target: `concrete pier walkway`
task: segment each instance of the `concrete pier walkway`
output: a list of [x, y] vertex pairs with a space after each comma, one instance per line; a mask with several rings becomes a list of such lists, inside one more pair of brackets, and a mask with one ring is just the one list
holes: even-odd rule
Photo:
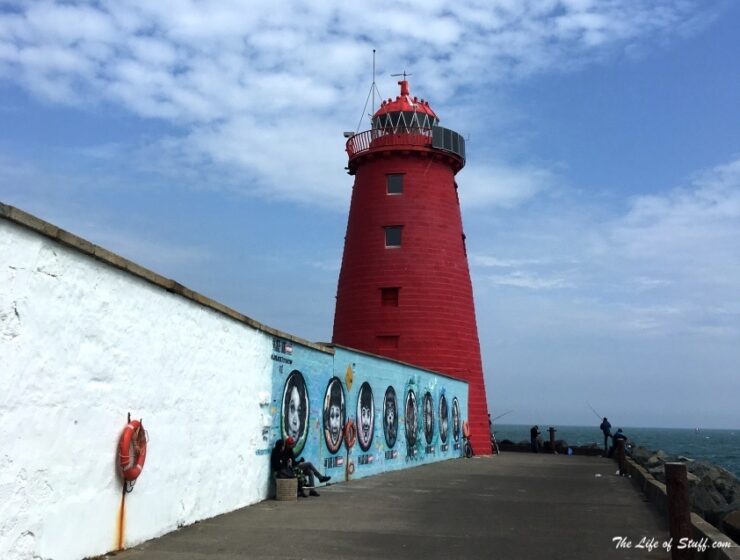
[[[457, 558], [516, 559], [665, 559], [671, 556], [659, 547], [668, 537], [667, 524], [628, 479], [616, 476], [615, 462], [598, 457], [574, 457], [539, 454], [505, 453], [496, 457], [453, 460], [320, 488], [321, 497], [282, 503], [270, 500], [193, 525], [115, 555], [116, 560], [230, 560], [238, 558], [352, 558], [415, 559]], [[617, 548], [613, 538], [626, 537], [632, 544], [632, 548]], [[636, 548], [643, 537], [659, 546], [654, 550]]]

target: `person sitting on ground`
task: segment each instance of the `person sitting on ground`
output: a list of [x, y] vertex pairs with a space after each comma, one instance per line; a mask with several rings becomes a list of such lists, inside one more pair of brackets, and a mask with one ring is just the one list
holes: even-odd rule
[[284, 452], [284, 440], [278, 439], [275, 443], [274, 447], [271, 453], [270, 463], [271, 465], [271, 471], [276, 478], [295, 478], [296, 476], [292, 468], [292, 466], [287, 463], [287, 458]]
[[306, 497], [304, 488], [310, 488], [309, 496], [319, 496], [319, 493], [314, 489], [315, 485], [315, 478], [318, 478], [319, 482], [324, 483], [330, 480], [331, 477], [323, 475], [316, 469], [312, 463], [306, 461], [302, 458], [296, 460], [294, 456], [293, 449], [295, 441], [292, 437], [288, 437], [285, 441], [284, 447], [282, 455], [286, 464], [290, 465], [298, 478], [299, 487], [298, 496]]
[[297, 479], [297, 493], [299, 497], [307, 497], [303, 489], [305, 478], [301, 472], [294, 468], [292, 451], [288, 452], [288, 448], [287, 444], [290, 440], [292, 446], [294, 443], [293, 437], [289, 437], [285, 440], [281, 439], [277, 440], [271, 453], [271, 471], [276, 479]]
[[628, 439], [621, 428], [619, 428], [616, 433], [612, 437], [612, 445], [609, 450], [608, 457], [612, 457], [614, 452], [617, 448], [619, 441], [623, 441], [626, 445], [627, 438]]
[[611, 437], [611, 425], [605, 416], [602, 422], [600, 428], [604, 435], [604, 453], [607, 453], [608, 438]]

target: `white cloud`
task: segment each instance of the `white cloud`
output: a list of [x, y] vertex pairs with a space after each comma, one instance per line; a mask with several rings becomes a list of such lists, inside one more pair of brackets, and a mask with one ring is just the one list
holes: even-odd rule
[[[721, 337], [740, 337], [740, 245], [740, 158], [698, 175], [683, 186], [658, 194], [635, 197], [624, 212], [606, 219], [594, 219], [607, 211], [594, 211], [594, 202], [577, 199], [573, 193], [520, 211], [516, 219], [487, 223], [490, 239], [477, 241], [483, 246], [496, 247], [496, 252], [472, 251], [471, 264], [479, 291], [478, 306], [497, 306], [496, 297], [506, 297], [490, 286], [519, 287], [526, 291], [560, 290], [545, 306], [540, 299], [523, 304], [534, 319], [526, 325], [533, 333], [543, 329], [552, 332], [666, 337], [676, 336]], [[552, 323], [539, 321], [538, 315], [544, 313], [557, 318]]]
[[339, 272], [341, 263], [339, 259], [328, 259], [324, 260], [312, 260], [306, 261], [306, 264], [312, 268], [319, 270], [323, 272], [333, 273], [335, 274]]
[[475, 266], [491, 268], [510, 268], [519, 267], [525, 265], [538, 265], [547, 264], [551, 262], [549, 259], [505, 259], [490, 255], [473, 254], [469, 256], [469, 261], [472, 266]]
[[465, 209], [473, 211], [477, 208], [492, 206], [511, 208], [535, 196], [549, 187], [553, 179], [553, 175], [549, 170], [528, 166], [515, 167], [500, 163], [496, 164], [488, 163], [479, 164], [473, 163], [464, 169], [458, 177], [460, 203]]
[[737, 242], [740, 237], [740, 158], [698, 176], [689, 187], [679, 188], [662, 195], [641, 196], [634, 199], [628, 213], [613, 225], [608, 234], [610, 246], [626, 259], [643, 263], [647, 272], [680, 277], [707, 287], [714, 285], [731, 286], [740, 280], [740, 252]]
[[268, 127], [250, 118], [245, 117], [231, 120], [211, 127], [201, 127], [194, 129], [185, 142], [175, 141], [175, 146], [183, 147], [198, 159], [204, 158], [235, 170], [250, 169], [252, 176], [236, 184], [235, 189], [261, 194], [267, 197], [288, 199], [322, 206], [346, 208], [351, 190], [351, 180], [347, 179], [342, 183], [329, 177], [341, 177], [344, 166], [343, 148], [344, 138], [318, 119], [307, 123], [307, 136], [297, 135], [293, 126], [286, 120]]
[[[443, 2], [382, 0], [369, 7], [359, 3], [318, 3], [221, 0], [217, 1], [165, 0], [144, 3], [132, 0], [107, 0], [93, 4], [43, 0], [23, 4], [0, 15], [0, 78], [15, 81], [42, 99], [85, 107], [96, 102], [113, 102], [140, 116], [167, 120], [184, 132], [166, 140], [181, 153], [223, 162], [226, 168], [213, 167], [215, 184], [235, 165], [260, 193], [268, 185], [271, 194], [296, 200], [344, 203], [344, 186], [326, 180], [327, 170], [344, 167], [342, 147], [335, 138], [354, 125], [368, 87], [371, 49], [379, 46], [378, 73], [382, 76], [408, 68], [414, 72], [414, 91], [432, 100], [442, 116], [458, 91], [473, 87], [489, 88], [498, 82], [541, 72], [573, 68], [617, 50], [647, 44], [679, 32], [697, 13], [693, 3], [660, 1], [496, 1]], [[467, 184], [460, 197], [465, 205], [513, 207], [546, 188], [550, 172], [531, 165], [514, 166], [499, 162], [475, 165], [463, 173]], [[446, 124], [463, 130], [474, 128], [473, 120]], [[395, 95], [395, 86], [388, 87], [385, 77], [381, 82], [382, 95]], [[189, 160], [180, 160], [177, 167], [192, 165]], [[463, 114], [474, 120], [475, 108]], [[483, 108], [487, 99], [474, 101]], [[334, 149], [332, 156], [320, 154]]]
[[486, 278], [494, 285], [524, 288], [535, 290], [544, 290], [564, 288], [570, 285], [564, 278], [549, 278], [526, 273], [521, 271], [517, 271], [504, 275], [491, 275]]
[[671, 284], [671, 280], [658, 278], [646, 277], [638, 277], [630, 279], [636, 290], [646, 291], [659, 288]]

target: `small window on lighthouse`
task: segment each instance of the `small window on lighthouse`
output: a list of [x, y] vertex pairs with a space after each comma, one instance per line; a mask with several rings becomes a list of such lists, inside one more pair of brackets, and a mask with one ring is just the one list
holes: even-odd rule
[[388, 306], [399, 307], [399, 287], [388, 287], [386, 288], [381, 288], [381, 306]]
[[387, 226], [384, 228], [385, 232], [385, 247], [401, 247], [401, 238], [402, 226]]
[[403, 182], [404, 174], [390, 174], [386, 176], [387, 180], [387, 194], [403, 194]]
[[377, 338], [377, 345], [379, 351], [385, 350], [389, 350], [398, 349], [399, 345], [399, 335], [378, 335]]

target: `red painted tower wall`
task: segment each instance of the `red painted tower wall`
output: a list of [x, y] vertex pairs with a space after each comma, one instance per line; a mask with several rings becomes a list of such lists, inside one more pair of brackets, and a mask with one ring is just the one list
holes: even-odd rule
[[[370, 147], [367, 153], [350, 158], [350, 170], [355, 176], [342, 265], [339, 278], [333, 337], [333, 342], [400, 360], [466, 380], [469, 384], [469, 418], [473, 448], [477, 454], [490, 454], [487, 407], [472, 289], [467, 260], [455, 175], [464, 161], [433, 147], [429, 145]], [[400, 247], [386, 247], [385, 229], [389, 226], [402, 226]], [[392, 174], [403, 174], [403, 193], [388, 194], [387, 177]], [[394, 296], [394, 288], [398, 288], [397, 301]]]

